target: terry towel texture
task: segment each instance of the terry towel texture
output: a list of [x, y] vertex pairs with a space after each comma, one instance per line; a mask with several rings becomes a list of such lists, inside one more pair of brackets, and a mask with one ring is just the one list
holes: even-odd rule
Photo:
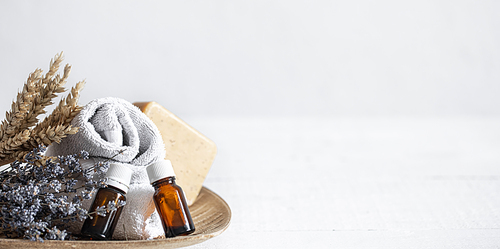
[[[163, 229], [152, 199], [154, 188], [150, 185], [146, 171], [146, 166], [165, 157], [164, 145], [160, 133], [152, 121], [136, 107], [129, 102], [118, 98], [103, 98], [94, 100], [87, 104], [73, 120], [72, 125], [80, 128], [78, 132], [63, 139], [60, 144], [53, 143], [47, 150], [47, 155], [63, 155], [74, 154], [84, 150], [89, 153], [90, 159], [81, 163], [84, 168], [92, 166], [96, 162], [113, 158], [113, 162], [124, 164], [133, 170], [129, 191], [126, 196], [127, 203], [123, 210], [113, 236], [116, 239], [146, 239], [155, 237], [163, 234]], [[77, 222], [68, 231], [79, 234], [83, 222]], [[91, 201], [84, 202], [84, 208], [90, 208]], [[95, 175], [96, 178], [104, 177]]]

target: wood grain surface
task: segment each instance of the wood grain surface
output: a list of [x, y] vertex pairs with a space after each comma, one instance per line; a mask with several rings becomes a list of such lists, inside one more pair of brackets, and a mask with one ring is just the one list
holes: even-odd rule
[[216, 142], [220, 152], [204, 184], [218, 193], [230, 204], [233, 212], [232, 224], [224, 234], [191, 248], [416, 248], [500, 248], [500, 119], [479, 117], [351, 118], [231, 118], [184, 119]]

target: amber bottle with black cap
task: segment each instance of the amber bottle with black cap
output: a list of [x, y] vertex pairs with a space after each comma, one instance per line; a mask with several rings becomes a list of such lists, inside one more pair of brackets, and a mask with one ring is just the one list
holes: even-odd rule
[[147, 171], [150, 181], [155, 190], [153, 197], [157, 211], [161, 219], [165, 234], [166, 237], [173, 237], [183, 235], [187, 235], [193, 233], [195, 229], [186, 201], [184, 194], [180, 186], [175, 183], [175, 174], [170, 161], [168, 160], [162, 160], [148, 166]]
[[[107, 187], [101, 188], [99, 189], [89, 210], [90, 217], [87, 218], [84, 223], [81, 232], [82, 236], [95, 240], [107, 240], [111, 239], [121, 213], [123, 206], [118, 205], [118, 201], [126, 201], [126, 194], [129, 188], [130, 180], [132, 173], [133, 173], [131, 169], [124, 165], [118, 164], [111, 164], [106, 174], [107, 179]], [[115, 211], [106, 212], [106, 216], [97, 215], [99, 214], [95, 211], [100, 207], [107, 207], [111, 201], [113, 203], [118, 206]]]

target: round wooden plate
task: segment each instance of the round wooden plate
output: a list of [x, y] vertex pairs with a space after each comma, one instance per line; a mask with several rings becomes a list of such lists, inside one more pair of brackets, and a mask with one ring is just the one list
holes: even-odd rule
[[203, 187], [194, 204], [189, 208], [195, 225], [196, 231], [190, 235], [164, 239], [142, 240], [132, 240], [90, 241], [86, 240], [66, 241], [54, 241], [46, 240], [42, 243], [29, 241], [22, 239], [0, 239], [0, 248], [49, 248], [53, 249], [64, 248], [98, 249], [107, 248], [133, 249], [144, 248], [163, 248], [161, 249], [183, 247], [200, 243], [216, 236], [222, 233], [229, 226], [231, 217], [231, 211], [227, 203], [219, 196], [207, 188]]

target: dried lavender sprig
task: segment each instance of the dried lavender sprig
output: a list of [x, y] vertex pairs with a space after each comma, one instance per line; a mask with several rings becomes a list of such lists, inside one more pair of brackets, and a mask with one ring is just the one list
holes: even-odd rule
[[110, 158], [108, 158], [105, 160], [96, 164], [92, 167], [91, 167], [86, 170], [95, 170], [97, 166], [98, 167], [102, 166], [104, 165], [100, 165], [100, 163], [103, 164], [108, 164], [109, 166], [109, 162], [113, 160], [114, 158], [120, 154], [124, 154], [122, 153], [126, 151], [126, 149], [121, 149], [123, 150], [120, 150], [117, 154]]
[[[91, 199], [97, 188], [105, 184], [102, 180], [97, 182], [85, 176], [85, 171], [79, 166], [79, 160], [88, 157], [88, 153], [83, 152], [76, 155], [71, 155], [63, 157], [49, 158], [43, 156], [46, 147], [39, 146], [25, 156], [23, 162], [17, 161], [11, 164], [9, 169], [3, 171], [0, 175], [0, 233], [8, 237], [21, 237], [27, 239], [41, 241], [45, 239], [58, 239], [62, 240], [67, 238], [71, 235], [64, 229], [68, 223], [78, 219], [82, 220], [91, 216], [94, 212], [90, 213], [82, 208], [82, 200]], [[104, 210], [109, 213], [125, 203], [109, 204]], [[95, 170], [108, 170], [100, 164], [91, 168]], [[82, 187], [74, 188], [79, 180], [83, 181]], [[67, 195], [61, 195], [64, 193], [71, 193], [75, 196], [70, 200]], [[85, 188], [79, 192], [75, 190]]]
[[51, 221], [60, 221], [68, 219], [78, 218], [81, 220], [88, 218], [93, 219], [92, 215], [95, 214], [105, 217], [108, 213], [115, 211], [120, 207], [122, 207], [126, 205], [126, 201], [120, 200], [116, 201], [118, 202], [109, 201], [107, 205], [105, 207], [104, 205], [97, 208], [96, 211], [90, 212], [89, 212], [85, 209], [78, 210], [82, 212], [75, 215], [62, 218], [53, 220]]

